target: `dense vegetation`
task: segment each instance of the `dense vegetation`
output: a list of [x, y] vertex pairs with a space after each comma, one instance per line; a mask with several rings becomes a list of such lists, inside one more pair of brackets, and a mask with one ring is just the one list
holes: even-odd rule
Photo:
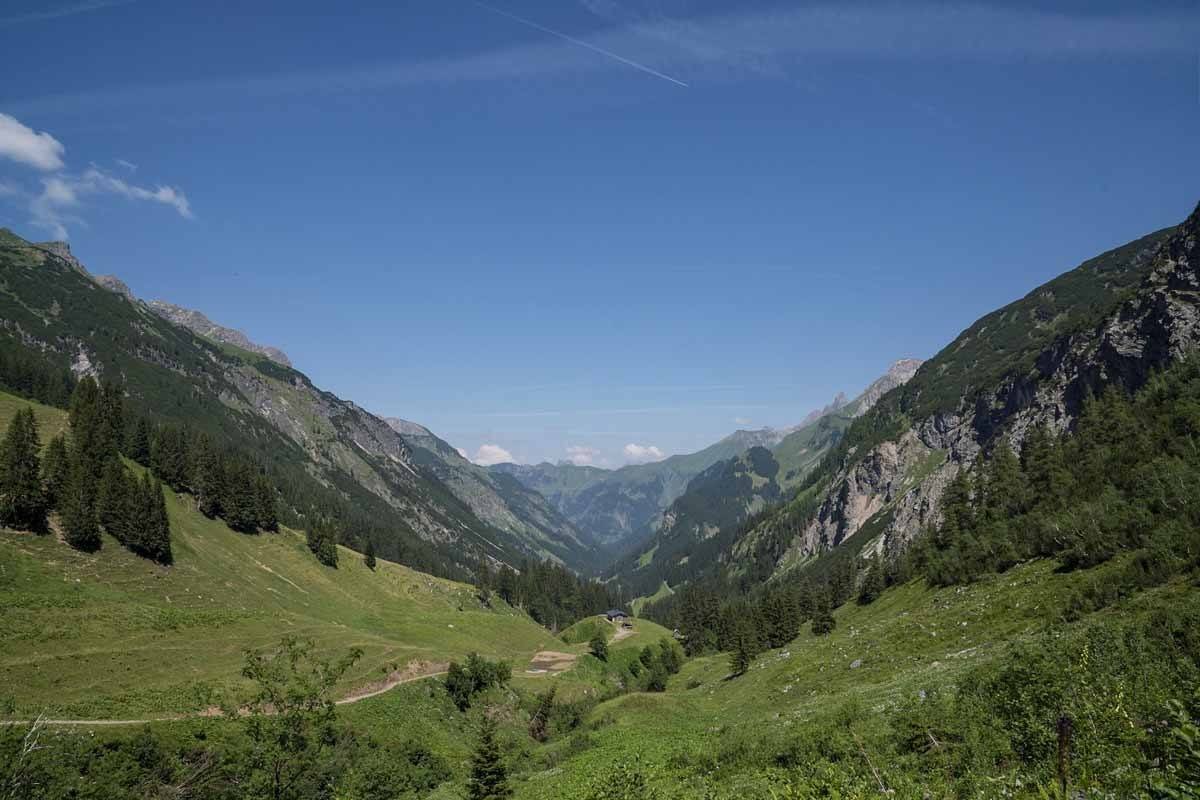
[[622, 595], [606, 584], [580, 576], [560, 565], [547, 561], [539, 562], [525, 559], [515, 569], [503, 564], [497, 573], [483, 567], [477, 571], [475, 583], [486, 603], [493, 591], [507, 604], [525, 611], [538, 623], [556, 632], [579, 620], [621, 605]]

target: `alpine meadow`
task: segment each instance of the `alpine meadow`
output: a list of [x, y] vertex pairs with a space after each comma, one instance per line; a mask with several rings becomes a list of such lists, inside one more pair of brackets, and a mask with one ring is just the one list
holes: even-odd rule
[[261, 0], [219, 10], [194, 2], [13, 2], [0, 11], [5, 82], [0, 94], [0, 800], [1200, 800], [1200, 105], [1196, 101], [1197, 8], [1180, 2], [832, 3], [702, 0], [391, 4]]

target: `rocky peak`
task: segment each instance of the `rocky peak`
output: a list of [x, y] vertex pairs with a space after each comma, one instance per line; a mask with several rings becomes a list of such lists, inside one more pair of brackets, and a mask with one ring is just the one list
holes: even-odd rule
[[383, 417], [384, 421], [396, 432], [402, 435], [415, 436], [433, 436], [432, 432], [427, 428], [417, 423], [395, 417]]
[[87, 274], [87, 271], [82, 264], [74, 255], [71, 250], [69, 243], [65, 241], [50, 241], [35, 244], [35, 246], [50, 253], [67, 262], [73, 267], [81, 272]]
[[102, 287], [117, 294], [122, 295], [132, 302], [136, 299], [127, 284], [114, 275], [99, 275], [94, 277], [95, 282]]
[[174, 324], [184, 327], [201, 336], [223, 343], [230, 344], [257, 353], [285, 366], [293, 366], [286, 354], [278, 348], [258, 344], [250, 340], [242, 331], [222, 326], [214, 322], [201, 312], [159, 300], [153, 300], [147, 304], [150, 309], [160, 316]]
[[802, 427], [816, 421], [822, 417], [839, 410], [849, 404], [849, 400], [844, 392], [838, 392], [831, 402], [822, 408], [812, 411], [803, 419], [798, 427]]
[[908, 382], [914, 375], [923, 362], [918, 359], [907, 358], [896, 361], [889, 368], [886, 373], [867, 387], [858, 399], [858, 406], [854, 410], [854, 416], [860, 416], [866, 413], [886, 393]]

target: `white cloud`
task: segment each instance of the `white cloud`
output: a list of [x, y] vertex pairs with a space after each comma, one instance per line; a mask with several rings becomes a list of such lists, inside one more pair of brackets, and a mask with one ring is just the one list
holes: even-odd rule
[[645, 463], [663, 460], [667, 456], [656, 446], [631, 443], [625, 446], [623, 450], [625, 456], [631, 463]]
[[516, 460], [511, 453], [499, 445], [493, 444], [483, 444], [478, 449], [472, 461], [477, 464], [484, 466], [488, 466], [503, 463], [516, 463]]
[[734, 418], [734, 424], [741, 426], [748, 426], [752, 424], [752, 420], [750, 418], [744, 417], [739, 416]]
[[461, 448], [455, 448], [456, 452], [463, 458], [470, 461], [470, 455], [465, 449]]
[[[86, 196], [112, 195], [169, 206], [187, 220], [194, 217], [189, 200], [180, 188], [161, 184], [149, 187], [132, 184], [107, 172], [93, 164], [81, 174], [66, 173], [64, 159], [65, 147], [48, 132], [36, 132], [12, 116], [0, 112], [0, 156], [51, 173], [41, 179], [41, 188], [27, 190], [9, 181], [0, 181], [0, 198], [24, 198], [32, 215], [32, 224], [49, 231], [55, 238], [64, 239], [68, 236], [67, 223], [85, 225], [83, 220], [70, 212], [81, 207]], [[119, 158], [116, 163], [131, 172], [137, 169], [136, 164]]]
[[68, 234], [66, 226], [68, 222], [83, 224], [79, 217], [67, 215], [67, 210], [79, 207], [83, 197], [97, 195], [116, 195], [134, 200], [154, 202], [174, 208], [179, 215], [190, 220], [193, 216], [187, 196], [178, 188], [162, 185], [151, 188], [134, 185], [92, 166], [81, 175], [58, 174], [42, 180], [43, 189], [32, 201], [30, 205], [34, 224], [51, 232], [56, 238], [65, 239]]
[[577, 466], [591, 466], [595, 465], [601, 461], [600, 453], [597, 449], [585, 446], [575, 445], [566, 447], [567, 456], [566, 460], [571, 463]]
[[56, 170], [64, 167], [63, 155], [65, 150], [63, 145], [47, 132], [38, 133], [7, 114], [0, 113], [0, 156], [43, 170]]

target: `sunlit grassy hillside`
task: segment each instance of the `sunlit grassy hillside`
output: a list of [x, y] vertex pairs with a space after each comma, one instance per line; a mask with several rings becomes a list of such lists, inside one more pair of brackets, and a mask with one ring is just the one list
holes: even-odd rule
[[[302, 534], [285, 529], [278, 534], [243, 535], [196, 512], [191, 498], [167, 491], [175, 565], [163, 568], [129, 553], [109, 537], [98, 554], [77, 553], [52, 535], [41, 537], [5, 529], [0, 535], [0, 694], [11, 695], [20, 714], [48, 713], [57, 717], [135, 717], [200, 709], [238, 685], [244, 650], [270, 646], [286, 635], [313, 638], [324, 655], [332, 657], [357, 646], [365, 655], [345, 679], [343, 690], [358, 688], [412, 662], [443, 662], [471, 651], [512, 659], [517, 668], [553, 637], [526, 617], [494, 600], [495, 609], [484, 609], [469, 586], [437, 579], [381, 559], [373, 573], [357, 554], [343, 548], [337, 570], [321, 566], [307, 550]], [[33, 404], [44, 440], [65, 427], [65, 412]], [[0, 394], [0, 431], [25, 402]]]

